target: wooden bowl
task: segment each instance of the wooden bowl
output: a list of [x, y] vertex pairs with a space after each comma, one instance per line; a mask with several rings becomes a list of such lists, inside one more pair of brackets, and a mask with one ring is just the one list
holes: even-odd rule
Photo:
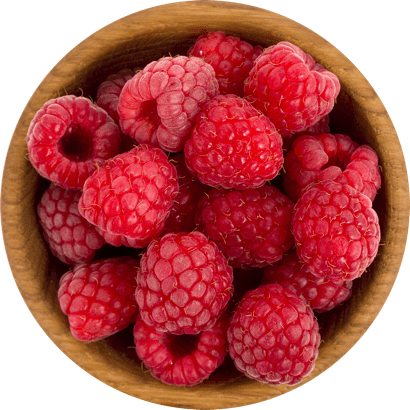
[[300, 386], [271, 386], [253, 381], [238, 373], [229, 361], [199, 386], [182, 388], [165, 385], [153, 378], [143, 369], [133, 349], [132, 327], [104, 340], [91, 343], [78, 342], [71, 336], [66, 316], [61, 313], [57, 299], [58, 280], [67, 269], [51, 255], [42, 237], [36, 214], [36, 206], [48, 182], [39, 176], [28, 161], [25, 137], [29, 124], [35, 113], [46, 101], [59, 95], [72, 94], [95, 97], [97, 87], [109, 75], [127, 67], [142, 66], [165, 55], [185, 54], [202, 30], [220, 30], [254, 44], [269, 46], [284, 39], [296, 44], [339, 77], [342, 89], [331, 115], [331, 129], [333, 133], [345, 133], [360, 143], [367, 143], [378, 152], [384, 181], [373, 205], [380, 216], [382, 236], [380, 250], [376, 260], [362, 277], [354, 281], [353, 296], [348, 302], [330, 312], [318, 315], [323, 341], [314, 371], [304, 380], [303, 384], [322, 373], [345, 354], [359, 339], [372, 323], [388, 296], [400, 267], [407, 236], [409, 216], [409, 194], [407, 174], [403, 155], [397, 135], [385, 108], [368, 82], [348, 59], [324, 39], [298, 23], [269, 11], [235, 3], [215, 2], [184, 2], [170, 4], [141, 11], [108, 25], [79, 44], [56, 65], [39, 86], [28, 103], [18, 123], [9, 148], [4, 170], [2, 186], [2, 223], [5, 245], [11, 269], [19, 289], [32, 314], [46, 333], [63, 352], [83, 369], [108, 385], [134, 397], [154, 403], [177, 407], [210, 409], [236, 407], [256, 403], [275, 397]]

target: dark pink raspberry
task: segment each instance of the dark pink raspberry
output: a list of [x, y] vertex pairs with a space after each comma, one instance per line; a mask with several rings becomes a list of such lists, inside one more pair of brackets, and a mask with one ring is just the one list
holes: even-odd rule
[[103, 239], [96, 230], [94, 226], [84, 219], [80, 214], [78, 208], [78, 203], [81, 195], [81, 191], [64, 189], [51, 183], [44, 193], [37, 207], [39, 222], [43, 230], [43, 235], [50, 248], [51, 252], [60, 260], [67, 265], [73, 265], [81, 263], [89, 262], [95, 257], [95, 250], [100, 249], [105, 243]]
[[117, 108], [120, 119], [120, 126], [123, 132], [141, 143], [147, 143], [171, 152], [177, 152], [183, 149], [185, 142], [191, 131], [193, 123], [203, 104], [220, 93], [213, 68], [201, 59], [194, 57], [179, 56], [177, 57], [164, 57], [157, 61], [153, 61], [126, 83], [122, 90]]
[[313, 370], [318, 354], [318, 349], [321, 339], [318, 323], [314, 316], [312, 309], [290, 289], [286, 289], [277, 284], [267, 284], [247, 293], [239, 304], [231, 319], [227, 334], [229, 346], [229, 353], [236, 367], [248, 377], [255, 380], [272, 385], [286, 384], [291, 385], [297, 384]]
[[141, 260], [141, 269], [138, 275], [138, 283], [136, 293], [136, 298], [142, 318], [146, 323], [159, 331], [175, 334], [196, 334], [213, 326], [226, 308], [232, 293], [232, 269], [214, 243], [210, 241], [202, 233], [194, 231], [188, 234], [184, 233], [168, 234], [156, 239], [151, 242]]
[[333, 180], [337, 182], [351, 186], [360, 192], [368, 196], [371, 201], [375, 199], [377, 192], [381, 185], [381, 173], [379, 167], [377, 153], [370, 147], [366, 145], [362, 145], [353, 152], [349, 163], [343, 172], [341, 168], [335, 166], [324, 169], [319, 173], [317, 178], [318, 182], [328, 180]]
[[329, 114], [327, 114], [319, 120], [319, 121], [303, 130], [304, 131], [295, 132], [283, 138], [283, 148], [285, 152], [292, 150], [292, 145], [297, 138], [301, 136], [308, 135], [313, 135], [313, 136], [317, 135], [330, 133], [330, 119]]
[[178, 184], [176, 170], [162, 150], [146, 145], [139, 145], [130, 151], [119, 155], [109, 160], [89, 177], [85, 183], [79, 205], [80, 214], [91, 223], [95, 225], [103, 232], [113, 235], [121, 235], [133, 240], [138, 241], [144, 246], [161, 233], [173, 202], [178, 190]]
[[189, 56], [201, 57], [214, 68], [216, 77], [218, 81], [221, 94], [234, 94], [243, 97], [244, 91], [244, 81], [247, 78], [255, 60], [264, 50], [261, 46], [253, 46], [237, 37], [229, 36], [219, 30], [213, 32], [205, 33], [198, 38], [195, 43], [188, 52]]
[[205, 192], [207, 192], [210, 188], [199, 181], [188, 169], [185, 162], [185, 157], [183, 153], [179, 153], [169, 157], [170, 162], [174, 165], [177, 171], [179, 189], [178, 193], [173, 202], [169, 215], [166, 220], [164, 228], [160, 235], [164, 235], [168, 233], [189, 232], [193, 231], [196, 228], [195, 217], [198, 207], [199, 201]]
[[380, 240], [380, 229], [378, 216], [372, 207], [372, 201], [365, 195], [360, 193], [350, 186], [328, 180], [315, 184], [306, 190], [296, 204], [292, 220], [292, 229], [298, 255], [312, 273], [318, 276], [323, 276], [333, 280], [352, 280], [360, 276], [376, 257]]
[[289, 198], [296, 202], [300, 197], [304, 189], [308, 186], [317, 182], [321, 171], [327, 167], [336, 166], [344, 169], [348, 164], [354, 151], [358, 148], [358, 144], [346, 135], [325, 133], [317, 135], [304, 135], [299, 137], [293, 142], [291, 150], [285, 155], [284, 164], [284, 189]]
[[297, 255], [296, 250], [284, 255], [282, 260], [266, 267], [264, 270], [263, 284], [276, 283], [285, 288], [293, 290], [296, 294], [304, 299], [315, 313], [321, 313], [332, 309], [349, 299], [352, 293], [352, 281], [347, 281], [335, 282], [322, 276], [313, 275], [309, 270], [304, 262]]
[[90, 342], [102, 339], [114, 334], [126, 328], [134, 322], [138, 311], [134, 298], [137, 270], [139, 266], [139, 261], [129, 257], [121, 257], [99, 260], [91, 263], [81, 264], [76, 266], [61, 277], [58, 293], [58, 298], [62, 312], [68, 316], [71, 334], [78, 340]]
[[200, 383], [211, 375], [222, 363], [227, 353], [227, 346], [226, 333], [229, 323], [227, 316], [224, 313], [212, 327], [195, 335], [176, 335], [158, 330], [146, 324], [139, 315], [134, 328], [134, 340], [138, 357], [142, 360], [145, 366], [149, 369], [152, 376], [169, 385], [186, 386], [193, 386]]
[[206, 234], [211, 240], [215, 242], [227, 259], [230, 265], [235, 268], [263, 267], [281, 259], [283, 254], [294, 244], [291, 228], [291, 217], [293, 212], [294, 204], [276, 188], [269, 185], [256, 189], [249, 189], [240, 191], [234, 190], [213, 189], [200, 200], [197, 218], [198, 229]]
[[203, 106], [202, 110], [198, 116], [190, 137], [185, 146], [186, 163], [191, 172], [199, 178], [203, 183], [213, 187], [219, 187], [229, 189], [237, 189], [258, 188], [278, 175], [283, 163], [282, 139], [268, 118], [259, 112], [245, 100], [232, 94], [217, 96]]
[[248, 78], [245, 82], [245, 97], [259, 110], [269, 117], [283, 138], [295, 132], [301, 131], [314, 124], [333, 109], [336, 98], [340, 91], [340, 84], [337, 76], [316, 63], [312, 57], [290, 42], [282, 41], [275, 45], [268, 47], [255, 61]]
[[135, 71], [128, 69], [123, 69], [117, 73], [109, 76], [98, 88], [97, 93], [96, 101], [97, 105], [106, 110], [113, 120], [118, 124], [119, 122], [119, 116], [117, 110], [118, 103], [121, 92], [126, 82], [132, 78], [135, 74]]
[[40, 175], [63, 188], [68, 189], [82, 189], [85, 180], [100, 166], [108, 159], [119, 153], [120, 133], [119, 128], [103, 109], [92, 103], [89, 99], [72, 95], [68, 95], [47, 101], [40, 110], [36, 113], [29, 126], [26, 140], [30, 162]]

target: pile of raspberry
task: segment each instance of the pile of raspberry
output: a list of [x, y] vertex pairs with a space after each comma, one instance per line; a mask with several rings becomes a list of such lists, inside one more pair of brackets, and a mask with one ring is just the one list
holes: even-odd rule
[[296, 45], [283, 41], [265, 48], [218, 31], [202, 34], [184, 55], [160, 58], [138, 69], [129, 68], [113, 73], [99, 87], [94, 100], [70, 94], [47, 101], [33, 117], [26, 136], [29, 160], [38, 173], [50, 183], [37, 205], [38, 220], [51, 254], [64, 266], [57, 297], [74, 339], [92, 343], [132, 327], [135, 353], [153, 377], [169, 385], [192, 386], [204, 381], [224, 363], [230, 362], [248, 378], [272, 385], [299, 383], [313, 371], [321, 339], [317, 315], [339, 307], [353, 294], [353, 281], [361, 276], [377, 256], [381, 226], [372, 204], [382, 183], [376, 150], [332, 129], [331, 114], [340, 90], [339, 79]]

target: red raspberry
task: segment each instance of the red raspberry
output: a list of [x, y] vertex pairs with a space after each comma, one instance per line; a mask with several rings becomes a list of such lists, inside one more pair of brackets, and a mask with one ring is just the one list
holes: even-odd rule
[[183, 149], [185, 142], [191, 131], [193, 123], [203, 104], [220, 92], [213, 68], [201, 59], [194, 57], [178, 56], [180, 57], [165, 57], [157, 61], [152, 62], [125, 84], [120, 96], [117, 109], [120, 117], [120, 124], [122, 131], [141, 143], [147, 143], [171, 152], [177, 152]]
[[141, 268], [138, 278], [136, 297], [142, 318], [146, 323], [159, 331], [167, 331], [173, 334], [196, 334], [213, 326], [227, 306], [232, 292], [232, 269], [214, 243], [210, 241], [201, 232], [192, 232], [188, 234], [184, 233], [168, 234], [152, 241], [141, 260]]
[[105, 110], [118, 125], [119, 121], [119, 116], [117, 110], [118, 103], [120, 94], [126, 82], [132, 78], [135, 74], [134, 70], [128, 69], [123, 69], [117, 73], [109, 76], [98, 88], [97, 93], [96, 101], [97, 105]]
[[138, 310], [134, 298], [137, 268], [139, 267], [139, 261], [129, 257], [120, 257], [100, 260], [87, 264], [77, 265], [61, 277], [58, 293], [58, 298], [62, 312], [68, 316], [71, 334], [78, 340], [89, 342], [105, 338], [126, 328], [134, 321]]
[[225, 313], [212, 327], [195, 335], [175, 335], [157, 330], [153, 327], [149, 326], [138, 315], [134, 330], [134, 340], [138, 357], [142, 360], [145, 366], [149, 369], [152, 376], [169, 385], [186, 386], [193, 386], [199, 384], [211, 374], [215, 369], [221, 365], [227, 353], [227, 346], [226, 333], [229, 322]]
[[37, 211], [40, 224], [43, 230], [43, 235], [50, 248], [51, 252], [60, 260], [67, 265], [73, 265], [81, 263], [89, 262], [95, 257], [95, 251], [104, 245], [104, 240], [97, 232], [94, 226], [85, 220], [80, 214], [78, 208], [78, 203], [81, 195], [81, 191], [63, 189], [51, 183], [44, 193], [37, 207]]
[[197, 218], [198, 229], [206, 234], [210, 239], [216, 243], [228, 260], [230, 265], [235, 268], [262, 267], [281, 259], [283, 254], [293, 245], [294, 241], [290, 229], [294, 203], [287, 198], [276, 188], [266, 185], [260, 188], [239, 191], [231, 190], [213, 189], [200, 200]]
[[210, 188], [200, 182], [188, 169], [185, 162], [185, 157], [183, 153], [180, 153], [169, 157], [170, 162], [174, 165], [177, 171], [179, 188], [179, 192], [175, 198], [168, 217], [165, 222], [165, 226], [160, 235], [164, 235], [168, 233], [189, 232], [193, 231], [196, 228], [195, 217], [198, 207], [198, 203], [204, 193], [208, 191]]
[[332, 280], [352, 280], [360, 276], [376, 257], [380, 240], [380, 229], [378, 216], [372, 207], [372, 201], [365, 195], [348, 186], [329, 180], [314, 185], [305, 191], [296, 204], [292, 220], [292, 229], [295, 240], [298, 255], [312, 273], [318, 276], [324, 276]]
[[268, 265], [264, 270], [263, 284], [275, 283], [292, 290], [307, 302], [314, 312], [321, 313], [332, 309], [350, 298], [352, 291], [352, 281], [335, 282], [321, 276], [313, 275], [308, 269], [305, 263], [300, 260], [296, 252], [293, 251], [284, 256], [282, 260], [272, 265]]
[[375, 151], [370, 147], [366, 145], [362, 145], [352, 154], [350, 162], [343, 172], [341, 168], [333, 166], [326, 169], [320, 172], [317, 179], [318, 181], [333, 180], [340, 183], [350, 185], [358, 191], [368, 196], [371, 201], [375, 199], [377, 192], [381, 185], [381, 175], [378, 163], [378, 157]]
[[236, 37], [228, 36], [224, 33], [220, 31], [205, 33], [199, 37], [188, 52], [189, 56], [201, 57], [214, 68], [216, 77], [218, 81], [221, 94], [235, 94], [242, 97], [244, 93], [244, 81], [247, 78], [255, 60], [263, 51], [262, 46], [253, 46], [247, 42], [243, 41]]
[[190, 138], [185, 145], [185, 154], [187, 166], [202, 182], [213, 187], [241, 189], [260, 187], [279, 173], [283, 163], [282, 139], [270, 121], [243, 99], [232, 94], [215, 97], [204, 105], [201, 112], [198, 116]]
[[282, 137], [288, 136], [293, 132], [301, 131], [314, 124], [333, 109], [336, 98], [340, 91], [340, 84], [336, 75], [323, 68], [320, 64], [316, 63], [313, 58], [298, 47], [286, 41], [282, 41], [275, 45], [267, 48], [256, 60], [248, 78], [245, 82], [245, 96], [255, 107], [269, 117]]
[[284, 161], [284, 189], [286, 194], [295, 202], [300, 198], [303, 190], [308, 186], [318, 181], [319, 175], [323, 169], [332, 166], [342, 167], [344, 169], [351, 159], [352, 154], [357, 149], [358, 143], [354, 142], [347, 135], [326, 133], [317, 135], [304, 135], [297, 138], [294, 142], [291, 149], [286, 155]]
[[231, 319], [227, 334], [229, 346], [229, 353], [236, 367], [248, 377], [263, 383], [274, 385], [284, 384], [293, 385], [297, 384], [313, 370], [318, 353], [318, 348], [321, 339], [318, 324], [310, 307], [291, 290], [283, 288], [277, 284], [267, 284], [247, 293], [241, 301]]
[[146, 145], [139, 145], [130, 151], [119, 155], [109, 160], [90, 177], [86, 181], [79, 203], [80, 214], [91, 223], [99, 227], [101, 231], [114, 235], [122, 235], [132, 240], [139, 241], [142, 247], [148, 245], [152, 238], [160, 234], [164, 226], [165, 221], [178, 190], [176, 170], [162, 150]]
[[47, 101], [35, 115], [30, 124], [26, 138], [30, 162], [40, 175], [63, 188], [70, 189], [82, 189], [84, 182], [94, 171], [97, 167], [103, 165], [106, 159], [113, 157], [119, 153], [120, 132], [118, 127], [105, 111], [86, 98], [69, 95]]
[[313, 136], [317, 135], [330, 133], [330, 125], [329, 127], [330, 119], [329, 114], [327, 114], [314, 124], [308, 127], [302, 131], [292, 133], [292, 134], [283, 138], [283, 150], [286, 152], [292, 150], [292, 145], [297, 138], [301, 136], [307, 135], [311, 135]]

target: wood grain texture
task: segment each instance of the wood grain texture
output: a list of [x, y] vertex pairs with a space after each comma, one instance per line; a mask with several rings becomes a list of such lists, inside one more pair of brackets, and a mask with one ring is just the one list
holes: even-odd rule
[[122, 68], [142, 66], [165, 55], [185, 54], [202, 30], [221, 30], [255, 44], [268, 46], [282, 40], [291, 41], [313, 56], [320, 63], [339, 77], [342, 89], [331, 117], [332, 132], [345, 133], [360, 142], [370, 144], [378, 153], [383, 173], [383, 183], [374, 205], [380, 217], [382, 236], [380, 251], [375, 261], [364, 275], [355, 281], [353, 296], [347, 303], [333, 311], [319, 315], [323, 340], [315, 369], [303, 383], [307, 382], [321, 373], [338, 360], [354, 345], [373, 322], [389, 294], [399, 269], [405, 248], [409, 218], [409, 192], [407, 174], [402, 150], [393, 125], [380, 99], [365, 78], [347, 58], [325, 40], [304, 26], [274, 13], [241, 4], [212, 2], [183, 2], [148, 9], [126, 17], [105, 27], [82, 42], [59, 62], [44, 79], [28, 103], [16, 127], [6, 159], [1, 190], [2, 205], [1, 219], [6, 250], [13, 275], [23, 297], [34, 317], [46, 333], [63, 352], [86, 371], [105, 383], [125, 393], [153, 403], [182, 408], [209, 409], [236, 407], [256, 403], [278, 396], [298, 387], [281, 386], [275, 387], [255, 382], [242, 376], [229, 365], [224, 366], [202, 384], [191, 388], [180, 388], [165, 385], [153, 378], [143, 369], [132, 348], [132, 329], [128, 329], [103, 341], [88, 343], [77, 342], [70, 334], [66, 317], [60, 311], [57, 300], [58, 281], [67, 268], [50, 255], [42, 239], [36, 216], [36, 205], [48, 182], [38, 176], [27, 159], [25, 137], [29, 124], [35, 113], [47, 100], [65, 94], [74, 94], [95, 97], [97, 87], [106, 77]]

